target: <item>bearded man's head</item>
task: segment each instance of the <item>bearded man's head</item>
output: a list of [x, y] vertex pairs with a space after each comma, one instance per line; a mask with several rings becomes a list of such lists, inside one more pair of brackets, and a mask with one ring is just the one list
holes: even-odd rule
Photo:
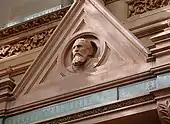
[[93, 53], [93, 48], [91, 42], [83, 38], [80, 38], [76, 40], [73, 45], [72, 50], [73, 57], [72, 64], [74, 66], [80, 66], [84, 65], [86, 61], [90, 58], [91, 58], [91, 57]]

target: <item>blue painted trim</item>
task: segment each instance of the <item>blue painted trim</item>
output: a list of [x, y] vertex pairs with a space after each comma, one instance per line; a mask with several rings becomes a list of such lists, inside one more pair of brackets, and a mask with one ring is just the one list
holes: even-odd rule
[[18, 115], [7, 118], [5, 124], [28, 124], [45, 119], [46, 119], [54, 117], [59, 116], [62, 114], [66, 114], [74, 111], [86, 109], [87, 107], [96, 105], [104, 103], [111, 101], [113, 101], [117, 100], [117, 92], [116, 88], [112, 88], [114, 89], [111, 89], [103, 91], [96, 93], [91, 94], [77, 98], [73, 99], [63, 102], [59, 103], [46, 107], [41, 108], [37, 110], [32, 111]]

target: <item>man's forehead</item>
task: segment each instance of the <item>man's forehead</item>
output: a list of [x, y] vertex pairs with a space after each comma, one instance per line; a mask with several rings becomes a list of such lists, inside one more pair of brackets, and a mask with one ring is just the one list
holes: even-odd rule
[[73, 46], [82, 45], [87, 45], [88, 44], [87, 41], [82, 39], [83, 40], [76, 40], [73, 45]]

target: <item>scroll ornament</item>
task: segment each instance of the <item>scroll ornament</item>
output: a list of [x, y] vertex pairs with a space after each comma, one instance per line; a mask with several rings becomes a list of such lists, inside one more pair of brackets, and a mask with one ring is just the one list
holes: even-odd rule
[[164, 104], [160, 103], [159, 103], [157, 108], [159, 117], [162, 123], [165, 124], [170, 124], [170, 99], [169, 99], [167, 100], [166, 100]]

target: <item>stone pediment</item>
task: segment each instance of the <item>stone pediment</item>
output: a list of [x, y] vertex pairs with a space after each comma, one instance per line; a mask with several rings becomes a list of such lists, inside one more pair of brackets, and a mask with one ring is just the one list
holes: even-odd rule
[[[83, 0], [80, 2], [74, 3], [53, 33], [51, 37], [46, 44], [41, 52], [21, 80], [19, 84], [15, 89], [14, 92], [16, 100], [13, 104], [11, 101], [11, 107], [18, 106], [43, 100], [50, 98], [60, 99], [66, 99], [86, 93], [94, 92], [98, 90], [98, 87], [106, 86], [111, 81], [115, 80], [135, 74], [140, 73], [144, 70], [143, 65], [141, 68], [139, 65], [146, 63], [147, 58], [149, 53], [147, 49], [139, 42], [137, 38], [124, 28], [114, 16], [106, 10], [104, 6], [97, 0]], [[90, 56], [78, 70], [74, 68], [72, 63], [73, 59], [73, 53], [75, 41], [78, 39], [83, 39], [91, 44], [92, 54], [91, 52]]]

